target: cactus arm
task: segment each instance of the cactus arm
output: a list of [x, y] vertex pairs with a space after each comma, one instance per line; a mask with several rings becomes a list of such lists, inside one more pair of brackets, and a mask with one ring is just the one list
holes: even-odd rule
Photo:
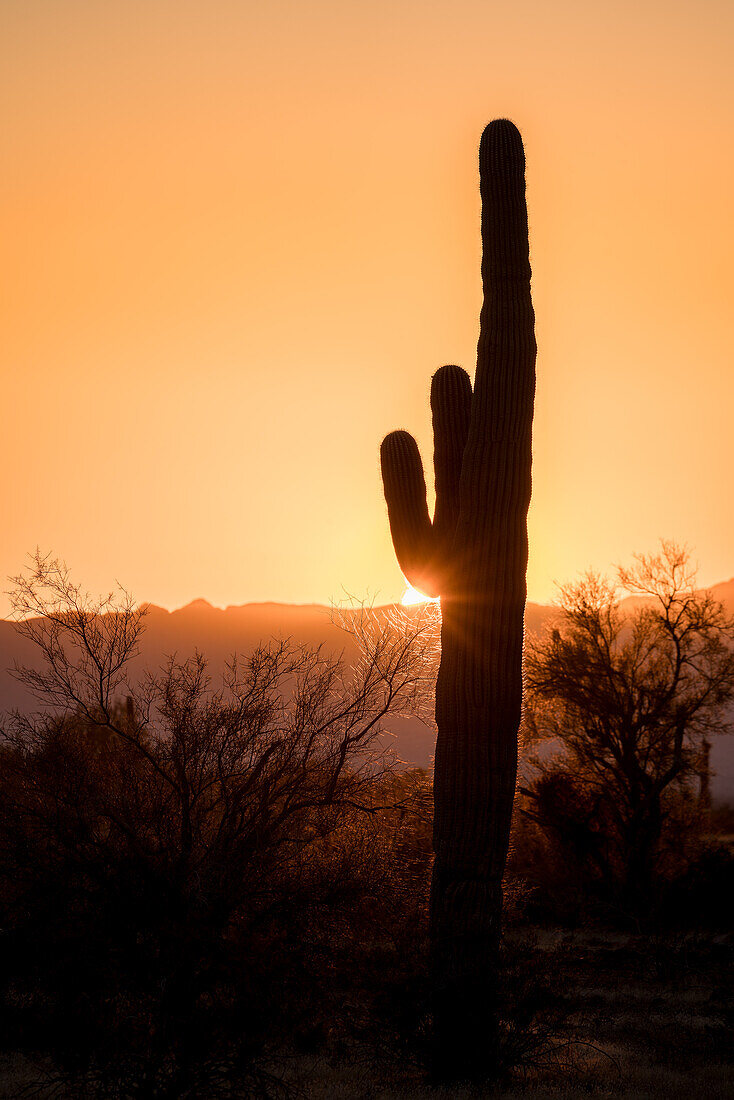
[[[447, 365], [440, 368], [433, 376], [431, 387], [431, 403], [434, 439], [434, 468], [436, 503], [433, 524], [437, 556], [447, 566], [459, 516], [459, 493], [463, 456], [469, 430], [472, 400], [471, 382], [466, 371], [456, 365]], [[443, 593], [451, 583], [447, 576], [439, 580]]]
[[447, 569], [449, 549], [455, 534], [459, 511], [459, 492], [464, 449], [469, 429], [472, 398], [471, 382], [467, 373], [458, 366], [448, 365], [440, 368], [432, 378], [431, 401], [434, 436], [434, 465], [436, 504], [433, 524], [428, 514], [425, 480], [420, 455], [415, 439], [405, 431], [392, 432], [384, 439], [381, 449], [382, 475], [392, 538], [399, 564], [408, 581], [428, 596], [439, 596], [449, 584]]
[[419, 450], [415, 439], [406, 431], [395, 431], [386, 436], [381, 447], [381, 467], [392, 540], [401, 570], [411, 584], [423, 591], [429, 583], [428, 570], [433, 548], [433, 534], [427, 506], [425, 478]]

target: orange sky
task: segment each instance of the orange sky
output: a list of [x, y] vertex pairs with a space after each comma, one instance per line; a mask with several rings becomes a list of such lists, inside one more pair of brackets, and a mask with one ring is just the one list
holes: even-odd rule
[[5, 0], [0, 9], [0, 105], [3, 139], [2, 445], [6, 508], [0, 535], [0, 572], [15, 573], [36, 544], [63, 557], [93, 591], [119, 578], [137, 597], [173, 607], [201, 595], [220, 605], [263, 599], [327, 602], [345, 593], [392, 600], [404, 589], [390, 543], [379, 475], [378, 442], [393, 427], [412, 429], [430, 460], [429, 379], [448, 360], [473, 370], [480, 303], [477, 150], [482, 125], [492, 116], [509, 115], [525, 135], [539, 353], [529, 597], [545, 601], [555, 585], [589, 566], [605, 568], [669, 535], [693, 546], [706, 583], [734, 574], [733, 310], [734, 5], [717, 2], [481, 2], [295, 0]]

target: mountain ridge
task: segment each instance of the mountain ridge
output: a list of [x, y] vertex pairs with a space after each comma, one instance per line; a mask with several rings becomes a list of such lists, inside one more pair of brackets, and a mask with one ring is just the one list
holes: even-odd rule
[[[285, 638], [313, 647], [322, 646], [326, 652], [350, 660], [356, 656], [356, 642], [334, 619], [341, 615], [348, 619], [364, 610], [386, 616], [398, 609], [409, 615], [417, 613], [422, 605], [382, 604], [364, 608], [358, 605], [340, 607], [314, 603], [292, 604], [273, 601], [255, 602], [219, 608], [200, 596], [178, 609], [170, 610], [154, 604], [140, 604], [147, 612], [138, 655], [130, 661], [131, 677], [138, 680], [145, 668], [160, 668], [171, 655], [183, 660], [199, 651], [207, 658], [212, 676], [216, 677], [233, 654], [251, 652], [257, 645]], [[12, 620], [0, 619], [0, 714], [17, 709], [26, 713], [38, 708], [27, 689], [13, 677], [11, 669], [15, 663], [32, 667], [39, 663], [35, 648], [19, 634]], [[430, 767], [435, 744], [435, 729], [416, 719], [395, 719], [389, 723], [389, 735], [399, 757], [406, 764]], [[717, 738], [712, 751], [712, 793], [717, 800], [734, 802], [734, 736]], [[526, 605], [526, 631], [532, 635], [542, 630], [556, 614], [556, 605], [531, 602]], [[734, 578], [707, 588], [734, 614]]]

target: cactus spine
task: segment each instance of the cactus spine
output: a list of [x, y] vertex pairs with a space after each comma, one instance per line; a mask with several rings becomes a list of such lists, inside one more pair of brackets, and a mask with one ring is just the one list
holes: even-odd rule
[[531, 490], [531, 432], [534, 400], [536, 347], [531, 293], [523, 143], [517, 128], [508, 120], [495, 120], [485, 127], [479, 153], [482, 212], [482, 276], [484, 292], [474, 389], [466, 372], [455, 366], [443, 366], [433, 377], [431, 389], [436, 500], [433, 523], [429, 518], [422, 464], [415, 440], [405, 431], [392, 432], [382, 443], [381, 463], [391, 531], [398, 561], [409, 582], [428, 594], [442, 596], [442, 654], [436, 689], [437, 740], [434, 783], [434, 864], [431, 901], [431, 934], [433, 958], [435, 1070], [443, 1078], [491, 1073], [496, 1027], [494, 1003], [502, 892], [517, 768], [517, 737], [521, 714], [523, 621], [526, 596], [527, 516]]

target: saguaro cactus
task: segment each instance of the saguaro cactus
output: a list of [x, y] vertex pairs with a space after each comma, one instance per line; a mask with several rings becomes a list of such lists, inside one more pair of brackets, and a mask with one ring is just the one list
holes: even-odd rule
[[441, 1077], [471, 1076], [491, 1071], [496, 1030], [494, 999], [502, 897], [501, 886], [506, 860], [517, 767], [517, 737], [521, 714], [523, 621], [526, 596], [527, 516], [531, 490], [531, 431], [534, 401], [536, 348], [530, 282], [524, 151], [519, 131], [508, 120], [495, 120], [484, 129], [479, 151], [483, 254], [482, 275], [484, 292], [474, 389], [465, 370], [445, 365], [433, 377], [431, 390], [436, 500], [433, 522], [429, 519], [423, 470], [415, 439], [403, 430], [389, 434], [381, 446], [381, 462], [392, 537], [399, 562], [407, 579], [424, 593], [441, 596], [442, 650], [436, 689], [437, 740], [434, 783], [434, 863], [431, 904], [431, 933], [433, 956], [435, 1069]]

